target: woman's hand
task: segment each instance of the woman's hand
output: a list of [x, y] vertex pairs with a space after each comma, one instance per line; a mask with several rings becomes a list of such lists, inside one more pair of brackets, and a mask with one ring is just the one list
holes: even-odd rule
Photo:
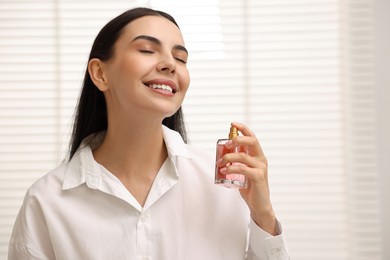
[[[248, 189], [240, 189], [241, 195], [247, 204], [250, 210], [252, 218], [257, 225], [265, 231], [273, 235], [277, 235], [276, 226], [276, 218], [271, 204], [268, 180], [268, 165], [267, 160], [263, 152], [260, 144], [254, 133], [249, 128], [243, 124], [237, 123], [230, 124], [236, 128], [243, 134], [234, 138], [226, 143], [225, 146], [230, 149], [236, 147], [243, 146], [247, 148], [248, 153], [230, 153], [226, 154], [218, 161], [218, 165], [222, 166], [226, 164], [225, 169], [222, 170], [223, 174], [241, 174], [245, 175], [248, 181]], [[233, 164], [234, 162], [239, 164]]]

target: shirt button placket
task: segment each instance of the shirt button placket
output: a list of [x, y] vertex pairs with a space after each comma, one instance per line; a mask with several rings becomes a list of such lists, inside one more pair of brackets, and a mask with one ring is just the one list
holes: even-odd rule
[[151, 227], [150, 214], [147, 212], [142, 212], [140, 216], [139, 217], [137, 224], [137, 253], [139, 257], [139, 259], [151, 259], [150, 255], [149, 257], [151, 246]]

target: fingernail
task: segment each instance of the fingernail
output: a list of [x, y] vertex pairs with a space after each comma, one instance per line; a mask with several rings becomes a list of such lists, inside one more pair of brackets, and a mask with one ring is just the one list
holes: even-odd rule
[[225, 147], [230, 148], [233, 144], [234, 143], [230, 140], [229, 140], [225, 143]]
[[228, 168], [224, 167], [220, 169], [220, 173], [224, 174], [227, 170], [227, 169]]

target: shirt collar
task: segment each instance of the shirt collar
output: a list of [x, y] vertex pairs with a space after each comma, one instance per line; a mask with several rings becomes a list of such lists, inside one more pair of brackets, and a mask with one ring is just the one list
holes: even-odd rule
[[74, 155], [71, 160], [67, 165], [64, 179], [62, 188], [64, 190], [74, 188], [86, 182], [87, 186], [93, 189], [97, 189], [99, 187], [101, 180], [101, 171], [93, 157], [92, 150], [90, 145], [82, 145], [79, 149]]
[[187, 146], [184, 142], [180, 134], [176, 131], [172, 130], [165, 126], [163, 126], [163, 137], [167, 148], [168, 154], [168, 155], [172, 160], [174, 156], [175, 157], [179, 156], [180, 157], [191, 158], [191, 156], [189, 152], [188, 151]]
[[[65, 190], [74, 188], [84, 183], [90, 188], [97, 189], [100, 187], [102, 179], [102, 173], [98, 163], [95, 160], [92, 153], [92, 149], [98, 145], [102, 140], [105, 133], [101, 133], [96, 136], [95, 141], [91, 142], [91, 136], [85, 138], [77, 151], [67, 165], [62, 188]], [[177, 157], [191, 158], [191, 156], [184, 141], [179, 133], [162, 125], [163, 137], [167, 148], [169, 160], [176, 165]], [[177, 170], [175, 169], [177, 174]]]

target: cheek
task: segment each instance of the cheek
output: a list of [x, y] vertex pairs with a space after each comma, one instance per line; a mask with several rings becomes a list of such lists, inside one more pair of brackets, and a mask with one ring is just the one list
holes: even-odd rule
[[187, 69], [186, 69], [180, 74], [182, 75], [181, 78], [180, 84], [183, 90], [186, 91], [187, 91], [188, 88], [190, 83], [190, 77], [189, 73]]
[[[125, 76], [126, 77], [130, 77], [128, 76], [134, 77], [138, 75], [142, 74], [143, 68], [142, 70], [143, 64], [143, 63], [138, 61], [137, 59], [133, 59], [130, 58], [126, 59], [122, 62], [118, 64], [117, 68], [121, 75]], [[137, 64], [136, 66], [133, 64]]]

